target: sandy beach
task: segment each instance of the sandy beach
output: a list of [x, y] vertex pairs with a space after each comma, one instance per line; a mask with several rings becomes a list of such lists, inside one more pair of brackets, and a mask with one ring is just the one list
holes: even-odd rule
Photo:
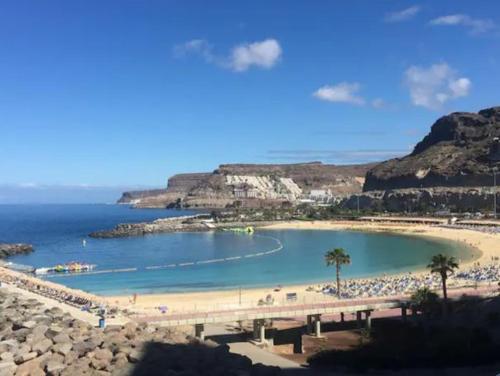
[[[138, 296], [135, 305], [131, 301], [131, 296], [115, 296], [106, 298], [110, 304], [126, 307], [138, 313], [158, 312], [157, 307], [162, 306], [168, 307], [169, 312], [175, 312], [205, 310], [221, 310], [242, 307], [256, 306], [258, 301], [270, 294], [276, 304], [285, 304], [287, 293], [297, 293], [297, 301], [306, 303], [323, 301], [336, 298], [335, 297], [305, 290], [312, 284], [306, 285], [294, 285], [282, 286], [279, 290], [275, 287], [201, 292], [155, 294]], [[454, 229], [422, 225], [392, 224], [347, 221], [343, 222], [335, 221], [293, 221], [274, 224], [260, 229], [339, 230], [382, 232], [388, 232], [435, 238], [437, 239], [460, 242], [470, 247], [472, 259], [460, 264], [461, 270], [470, 266], [475, 263], [486, 264], [491, 263], [493, 257], [500, 257], [500, 235], [465, 229]], [[424, 270], [415, 270], [412, 275], [429, 274]], [[331, 283], [335, 277], [332, 270], [332, 279], [324, 282]]]

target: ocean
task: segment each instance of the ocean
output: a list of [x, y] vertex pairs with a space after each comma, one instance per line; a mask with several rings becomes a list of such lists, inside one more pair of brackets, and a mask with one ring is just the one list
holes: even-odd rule
[[471, 250], [457, 243], [413, 236], [352, 231], [276, 230], [258, 230], [252, 235], [228, 232], [184, 233], [156, 234], [139, 237], [108, 239], [93, 239], [86, 236], [93, 231], [112, 228], [119, 223], [149, 221], [159, 218], [193, 214], [189, 211], [158, 209], [132, 209], [124, 205], [0, 205], [0, 242], [24, 242], [33, 244], [35, 251], [31, 254], [12, 257], [8, 261], [39, 267], [44, 267], [72, 261], [79, 261], [98, 265], [92, 274], [46, 276], [52, 281], [102, 295], [118, 295], [136, 293], [184, 292], [311, 283], [334, 279], [335, 270], [325, 266], [324, 255], [328, 249], [342, 247], [350, 254], [353, 263], [342, 268], [342, 278], [363, 277], [414, 270], [425, 267], [433, 255], [439, 253], [450, 254], [462, 260], [472, 257]]

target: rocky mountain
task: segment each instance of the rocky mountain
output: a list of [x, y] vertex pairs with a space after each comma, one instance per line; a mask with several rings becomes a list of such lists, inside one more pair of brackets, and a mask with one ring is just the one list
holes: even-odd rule
[[500, 107], [494, 107], [474, 113], [458, 112], [439, 118], [432, 126], [430, 133], [421, 141], [417, 144], [411, 154], [402, 158], [391, 159], [374, 167], [367, 173], [364, 187], [364, 191], [410, 188], [443, 187], [478, 187], [491, 186], [493, 182], [492, 168], [500, 165]]
[[254, 207], [280, 205], [284, 202], [298, 202], [301, 198], [306, 198], [313, 192], [328, 195], [332, 197], [344, 196], [354, 193], [361, 192], [366, 171], [376, 164], [352, 165], [340, 166], [323, 164], [318, 162], [294, 164], [224, 164], [211, 173], [179, 174], [170, 178], [166, 189], [162, 190], [135, 192], [124, 192], [118, 203], [131, 203], [138, 207], [171, 207], [175, 206], [220, 208], [236, 204], [247, 207]]

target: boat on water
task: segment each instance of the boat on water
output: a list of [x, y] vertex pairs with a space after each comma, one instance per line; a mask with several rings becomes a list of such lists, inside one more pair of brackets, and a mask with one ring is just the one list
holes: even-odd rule
[[65, 264], [59, 264], [55, 266], [51, 267], [44, 267], [35, 269], [35, 274], [40, 275], [52, 273], [75, 273], [88, 272], [93, 270], [97, 266], [93, 264], [84, 263], [80, 262], [70, 262]]
[[230, 228], [224, 229], [226, 231], [230, 231], [240, 233], [253, 234], [255, 230], [254, 229], [252, 226], [246, 226], [248, 227], [242, 227]]

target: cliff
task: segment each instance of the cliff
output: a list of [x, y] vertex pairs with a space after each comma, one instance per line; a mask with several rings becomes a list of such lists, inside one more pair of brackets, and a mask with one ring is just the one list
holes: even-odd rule
[[285, 202], [298, 202], [299, 199], [308, 197], [312, 190], [323, 190], [332, 196], [344, 196], [362, 191], [365, 172], [375, 164], [339, 166], [322, 164], [321, 162], [295, 164], [228, 164], [222, 165], [211, 173], [178, 174], [170, 178], [166, 190], [161, 190], [138, 192], [125, 192], [119, 202], [124, 203], [131, 203], [138, 207], [202, 207], [219, 208], [234, 205], [237, 201], [240, 206], [250, 207], [278, 206]]
[[[352, 195], [341, 202], [340, 206], [348, 209], [355, 210], [359, 207], [362, 210], [369, 210], [379, 212], [390, 211], [388, 212], [431, 213], [443, 211], [458, 212], [465, 212], [474, 213], [478, 211], [483, 212], [491, 212], [493, 205], [493, 193], [491, 187], [432, 187], [430, 188], [411, 188], [391, 190], [369, 191], [359, 194]], [[497, 193], [497, 202], [500, 202], [500, 193]]]
[[481, 187], [493, 185], [492, 167], [500, 165], [500, 107], [494, 107], [474, 113], [458, 112], [440, 118], [432, 125], [430, 133], [421, 141], [417, 144], [411, 154], [402, 158], [393, 159], [379, 164], [368, 171], [363, 189], [365, 191], [410, 188], [443, 187]]

